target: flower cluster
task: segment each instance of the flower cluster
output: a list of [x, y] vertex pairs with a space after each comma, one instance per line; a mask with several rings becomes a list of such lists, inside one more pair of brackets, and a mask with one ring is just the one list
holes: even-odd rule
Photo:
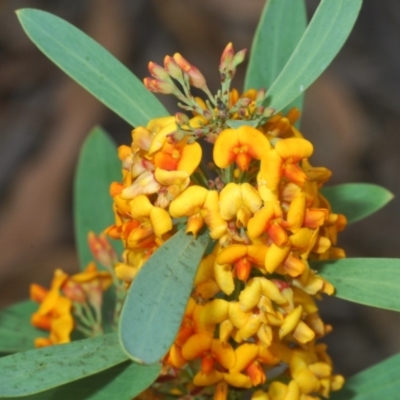
[[[286, 114], [273, 114], [273, 110], [264, 107], [265, 91], [250, 90], [241, 95], [229, 86], [238, 64], [243, 60], [244, 51], [235, 54], [230, 43], [223, 53], [220, 66], [222, 89], [212, 96], [200, 71], [178, 54], [165, 58], [164, 68], [154, 63], [148, 64], [152, 78], [145, 78], [145, 85], [154, 92], [173, 94], [179, 99], [181, 108], [194, 114], [192, 119], [183, 114], [151, 120], [147, 126], [133, 129], [131, 146], [121, 146], [118, 153], [123, 166], [123, 182], [111, 184], [116, 221], [106, 232], [113, 238], [122, 240], [125, 250], [122, 263], [116, 265], [116, 275], [129, 284], [148, 257], [184, 223], [187, 233], [195, 235], [207, 227], [214, 242], [213, 249], [202, 259], [178, 336], [164, 359], [165, 374], [189, 369], [195, 375], [186, 392], [175, 389], [174, 394], [182, 396], [213, 392], [216, 400], [225, 400], [229, 391], [254, 388], [253, 400], [316, 399], [342, 387], [343, 377], [332, 373], [332, 364], [324, 345], [315, 342], [331, 330], [320, 318], [315, 300], [323, 293], [330, 295], [335, 291], [332, 285], [311, 269], [308, 261], [344, 257], [344, 251], [336, 246], [337, 235], [346, 225], [345, 217], [332, 212], [329, 204], [319, 191], [332, 174], [324, 167], [313, 167], [309, 162], [314, 146], [294, 127], [300, 113], [294, 108]], [[203, 148], [196, 140], [202, 138], [213, 144], [212, 162], [202, 164]], [[190, 85], [202, 90], [208, 96], [206, 101], [191, 96]]]
[[38, 310], [31, 316], [31, 322], [33, 326], [50, 332], [49, 337], [45, 338], [40, 337], [35, 339], [35, 347], [40, 347], [71, 342], [71, 332], [75, 329], [86, 337], [93, 337], [104, 333], [102, 313], [103, 295], [113, 282], [113, 273], [112, 268], [116, 261], [114, 252], [104, 236], [96, 237], [93, 233], [89, 233], [89, 245], [95, 257], [100, 263], [111, 271], [98, 271], [95, 262], [90, 262], [84, 271], [70, 276], [60, 269], [55, 270], [50, 290], [36, 284], [30, 284], [30, 296], [32, 300], [40, 304]]

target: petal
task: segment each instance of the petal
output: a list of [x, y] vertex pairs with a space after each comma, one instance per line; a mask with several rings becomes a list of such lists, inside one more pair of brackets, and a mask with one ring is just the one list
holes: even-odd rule
[[304, 222], [304, 226], [311, 228], [317, 228], [323, 225], [326, 220], [327, 220], [329, 213], [330, 212], [326, 209], [307, 209], [305, 215]]
[[133, 146], [145, 151], [148, 151], [150, 147], [151, 143], [153, 139], [153, 133], [148, 129], [144, 127], [140, 126], [132, 130], [132, 134]]
[[331, 243], [329, 239], [325, 237], [321, 236], [318, 236], [318, 237], [312, 251], [318, 254], [320, 254], [324, 253], [331, 247]]
[[262, 292], [262, 295], [270, 299], [276, 303], [279, 304], [285, 304], [287, 300], [286, 299], [282, 294], [279, 289], [271, 280], [264, 278], [259, 278], [260, 280], [260, 284]]
[[265, 267], [268, 273], [273, 273], [275, 270], [277, 268], [281, 265], [288, 255], [290, 251], [290, 244], [289, 246], [279, 247], [277, 246], [273, 243], [269, 248], [266, 255], [265, 262]]
[[233, 183], [228, 183], [222, 190], [220, 193], [220, 209], [221, 217], [225, 220], [230, 220], [236, 217], [236, 215], [243, 203], [242, 197], [242, 193], [240, 185]]
[[230, 303], [229, 304], [229, 319], [235, 327], [239, 329], [245, 326], [248, 320], [252, 314], [251, 312], [245, 312], [242, 308], [240, 303], [238, 302], [232, 302]]
[[166, 141], [169, 134], [173, 132], [177, 129], [177, 126], [175, 122], [175, 118], [173, 116], [173, 120], [168, 120], [164, 121], [167, 122], [155, 135], [148, 152], [149, 154], [150, 155], [161, 149]]
[[133, 184], [127, 187], [122, 191], [121, 196], [126, 199], [132, 199], [139, 195], [156, 193], [160, 188], [159, 183], [155, 180], [154, 175], [152, 171], [148, 171], [146, 170], [137, 177]]
[[258, 130], [252, 127], [244, 125], [238, 128], [238, 137], [239, 145], [246, 145], [248, 149], [247, 151], [250, 156], [254, 159], [260, 160], [263, 155], [269, 150], [271, 146], [268, 140], [264, 134]]
[[121, 263], [118, 263], [115, 267], [115, 273], [117, 277], [117, 278], [129, 283], [133, 280], [139, 270], [139, 266], [133, 266]]
[[315, 334], [313, 330], [306, 324], [302, 321], [299, 321], [292, 335], [299, 343], [304, 344], [305, 344], [311, 341], [315, 338]]
[[150, 202], [146, 195], [139, 195], [130, 202], [131, 210], [131, 214], [132, 218], [138, 220], [138, 221], [142, 221], [147, 218], [149, 218], [151, 210], [154, 207]]
[[273, 202], [268, 202], [270, 203], [266, 203], [265, 207], [256, 212], [253, 218], [250, 219], [247, 227], [249, 236], [252, 238], [256, 238], [262, 235], [267, 229], [270, 223], [271, 219], [274, 215], [274, 211]]
[[164, 170], [160, 168], [156, 168], [155, 171], [154, 175], [157, 182], [164, 186], [177, 185], [181, 185], [187, 180], [189, 184], [189, 176], [187, 172], [185, 171], [170, 171]]
[[285, 271], [292, 277], [296, 277], [303, 273], [305, 269], [305, 265], [303, 261], [296, 257], [291, 254], [289, 254], [289, 255], [284, 262], [283, 266], [284, 266]]
[[234, 244], [230, 245], [225, 248], [218, 254], [216, 258], [216, 262], [220, 264], [232, 264], [239, 260], [241, 258], [247, 255], [247, 245]]
[[238, 372], [242, 371], [252, 362], [257, 358], [259, 350], [258, 346], [256, 344], [248, 343], [244, 343], [239, 346], [235, 351], [236, 357], [236, 362], [233, 368], [231, 368], [231, 372]]
[[206, 334], [202, 333], [197, 333], [199, 334], [192, 335], [185, 343], [182, 347], [182, 355], [185, 359], [189, 361], [198, 358], [202, 357], [204, 353], [210, 350], [213, 339], [212, 337]]
[[157, 207], [153, 207], [150, 212], [150, 219], [154, 232], [157, 237], [160, 237], [172, 229], [172, 221], [170, 216], [168, 212], [161, 208]]
[[188, 144], [183, 147], [180, 159], [177, 166], [177, 170], [181, 171], [185, 171], [187, 174], [191, 175], [194, 171], [199, 165], [201, 161], [202, 155], [202, 150], [200, 145], [196, 142], [192, 144]]
[[223, 374], [224, 378], [225, 381], [229, 384], [235, 387], [244, 388], [248, 389], [252, 387], [252, 383], [250, 377], [241, 373], [235, 373], [231, 372], [233, 373], [227, 373]]
[[243, 205], [253, 214], [260, 209], [262, 205], [262, 201], [260, 195], [256, 189], [248, 183], [244, 183], [240, 185], [241, 193], [242, 193]]
[[299, 322], [302, 314], [302, 307], [298, 306], [288, 314], [285, 318], [284, 322], [279, 331], [279, 337], [282, 338], [288, 334], [293, 331]]
[[198, 268], [194, 284], [196, 287], [199, 283], [214, 279], [214, 267], [215, 257], [213, 254], [209, 254], [209, 255], [202, 259]]
[[42, 286], [37, 284], [31, 284], [30, 287], [30, 299], [36, 302], [41, 303], [44, 299], [46, 296], [48, 292], [48, 290]]
[[214, 299], [204, 305], [202, 309], [199, 317], [200, 321], [203, 325], [213, 325], [222, 322], [228, 318], [228, 314], [229, 304], [226, 300], [220, 299]]
[[301, 372], [294, 376], [294, 379], [300, 388], [301, 392], [305, 394], [316, 392], [318, 391], [320, 387], [320, 383], [319, 381], [313, 373], [307, 369], [305, 369], [301, 371]]
[[227, 369], [232, 368], [235, 364], [236, 360], [236, 356], [235, 352], [232, 347], [229, 343], [224, 343], [217, 339], [213, 339], [211, 346], [211, 352], [214, 357], [220, 365]]
[[246, 287], [240, 292], [239, 299], [240, 304], [243, 310], [245, 311], [253, 309], [259, 302], [262, 294], [261, 278], [254, 278], [247, 282]]
[[288, 235], [285, 229], [279, 224], [275, 221], [273, 221], [270, 225], [267, 230], [268, 235], [272, 242], [278, 246], [282, 246], [287, 244], [289, 239]]
[[209, 280], [204, 282], [203, 282], [195, 286], [194, 293], [193, 291], [194, 296], [197, 296], [205, 300], [215, 297], [216, 294], [221, 290], [217, 283], [213, 280]]
[[312, 144], [308, 141], [304, 139], [300, 138], [289, 138], [280, 140], [276, 143], [275, 148], [278, 154], [285, 160], [290, 159], [294, 162], [297, 162], [305, 158], [309, 158], [313, 152], [313, 148]]
[[208, 192], [206, 188], [199, 186], [194, 185], [189, 187], [176, 198], [176, 199], [171, 202], [169, 209], [170, 215], [174, 218], [179, 218], [185, 216], [190, 216], [196, 213], [198, 213], [203, 206], [207, 196]]
[[254, 244], [256, 245], [251, 245], [247, 246], [247, 251], [248, 257], [250, 261], [258, 266], [264, 266], [264, 262], [268, 248], [269, 247], [263, 244]]
[[217, 138], [214, 145], [213, 154], [213, 159], [216, 165], [220, 168], [226, 168], [235, 161], [236, 155], [234, 149], [238, 146], [239, 142], [238, 135], [238, 131], [234, 129], [226, 129], [221, 132]]
[[215, 279], [217, 283], [220, 288], [225, 294], [230, 295], [234, 290], [235, 286], [233, 277], [232, 273], [232, 269], [231, 265], [227, 264], [221, 264], [215, 263], [214, 266], [214, 273]]
[[229, 320], [225, 320], [221, 322], [219, 328], [219, 337], [221, 341], [221, 342], [225, 343], [228, 341], [231, 334], [234, 328], [234, 327], [231, 321]]
[[221, 238], [226, 232], [227, 226], [226, 222], [222, 218], [219, 211], [219, 196], [218, 192], [214, 190], [210, 190], [207, 194], [204, 204], [202, 213], [204, 221], [210, 230], [210, 234], [211, 238], [215, 240]]
[[267, 153], [266, 152], [261, 160], [260, 169], [260, 178], [264, 181], [267, 188], [273, 190], [271, 191], [276, 191], [283, 173], [282, 167], [283, 161], [281, 157], [275, 149], [270, 149]]
[[295, 304], [300, 304], [303, 308], [304, 311], [308, 314], [312, 314], [318, 312], [318, 308], [315, 302], [311, 296], [302, 290], [296, 287], [292, 287], [293, 292], [294, 296], [294, 300]]
[[186, 360], [182, 355], [182, 349], [176, 345], [174, 344], [173, 343], [169, 352], [168, 357], [168, 361], [173, 367], [177, 368], [181, 368], [185, 365], [187, 361]]
[[290, 204], [286, 219], [288, 224], [285, 226], [293, 232], [294, 232], [301, 228], [304, 219], [306, 204], [306, 197], [304, 192], [299, 192]]
[[311, 364], [308, 366], [309, 370], [313, 372], [318, 378], [327, 378], [331, 376], [332, 372], [332, 367], [326, 363], [322, 362], [318, 362]]
[[214, 385], [221, 381], [224, 377], [223, 373], [222, 373], [218, 371], [214, 370], [207, 374], [203, 374], [201, 371], [196, 374], [193, 379], [193, 384], [197, 386], [209, 386]]

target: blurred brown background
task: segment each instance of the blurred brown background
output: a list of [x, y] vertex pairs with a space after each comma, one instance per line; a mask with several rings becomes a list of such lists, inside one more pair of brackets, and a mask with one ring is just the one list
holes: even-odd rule
[[[25, 7], [39, 8], [60, 16], [78, 26], [101, 43], [141, 78], [147, 75], [147, 61], [162, 63], [164, 55], [179, 51], [191, 62], [201, 69], [208, 80], [210, 88], [215, 90], [219, 85], [218, 63], [221, 50], [231, 40], [236, 49], [249, 48], [256, 24], [265, 0], [76, 0], [72, 2], [64, 0], [1, 0], [0, 8], [0, 307], [27, 297], [29, 282], [49, 284], [54, 267], [72, 271], [77, 270], [72, 221], [72, 181], [79, 149], [88, 131], [96, 124], [101, 124], [112, 134], [118, 143], [129, 143], [131, 128], [68, 78], [32, 45], [19, 25], [13, 10]], [[360, 17], [348, 42], [330, 67], [307, 92], [302, 127], [303, 134], [315, 144], [315, 153], [312, 164], [328, 166], [334, 173], [331, 183], [370, 182], [385, 186], [397, 196], [391, 204], [377, 214], [348, 228], [341, 237], [341, 244], [350, 256], [400, 257], [400, 239], [397, 233], [400, 225], [400, 156], [400, 2], [395, 0], [365, 0]], [[358, 306], [335, 299], [325, 299], [322, 305], [325, 320], [334, 325], [334, 331], [327, 339], [339, 372], [350, 375], [400, 350], [400, 314]], [[241, 67], [236, 80], [236, 87], [241, 88], [245, 67]], [[318, 2], [306, 0], [310, 16]], [[175, 112], [174, 101], [165, 104], [171, 112]]]

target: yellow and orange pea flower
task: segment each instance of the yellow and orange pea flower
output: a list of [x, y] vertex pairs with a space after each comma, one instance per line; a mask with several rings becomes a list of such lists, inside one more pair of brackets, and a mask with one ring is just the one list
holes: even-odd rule
[[241, 171], [247, 171], [252, 160], [260, 160], [267, 151], [269, 151], [271, 146], [268, 140], [262, 132], [250, 126], [242, 126], [237, 129], [224, 129], [219, 135], [215, 143], [213, 151], [213, 158], [216, 165], [220, 168], [228, 168], [234, 161]]
[[[330, 331], [331, 327], [323, 324], [312, 296], [322, 293], [332, 294], [335, 288], [309, 268], [308, 260], [345, 255], [335, 247], [337, 232], [345, 226], [344, 218], [332, 213], [328, 202], [320, 195], [319, 190], [332, 174], [325, 168], [311, 166], [308, 160], [314, 148], [293, 125], [300, 113], [293, 109], [286, 115], [274, 115], [260, 128], [243, 125], [236, 129], [230, 128], [208, 133], [207, 138], [214, 142], [213, 160], [222, 185], [200, 186], [199, 179], [193, 179], [202, 157], [201, 148], [195, 143], [189, 143], [185, 135], [181, 141], [171, 140], [178, 125], [199, 130], [212, 122], [200, 114], [202, 110], [214, 113], [204, 101], [197, 100], [196, 116], [186, 125], [185, 119], [163, 118], [153, 120], [145, 127], [138, 127], [132, 133], [132, 146], [120, 148], [119, 152], [123, 167], [123, 182], [112, 185], [116, 223], [108, 232], [113, 237], [122, 239], [125, 247], [124, 263], [117, 266], [120, 278], [130, 282], [149, 255], [174, 233], [173, 218], [187, 218], [186, 232], [196, 236], [205, 225], [215, 243], [213, 251], [205, 256], [200, 264], [189, 303], [176, 339], [164, 359], [164, 364], [179, 369], [188, 365], [192, 368], [200, 367], [193, 380], [196, 386], [215, 386], [214, 400], [225, 400], [230, 387], [246, 388], [262, 386], [267, 379], [266, 372], [281, 361], [288, 364], [292, 379], [288, 384], [272, 383], [268, 392], [256, 391], [260, 399], [312, 399], [315, 392], [326, 394], [321, 388], [338, 388], [340, 384], [327, 384], [326, 367], [317, 364], [322, 356], [302, 369], [293, 367], [296, 363], [295, 350], [306, 346], [312, 355], [319, 354], [314, 341]], [[161, 87], [161, 76], [167, 75], [178, 80], [186, 73], [193, 85], [207, 91], [204, 79], [197, 69], [178, 54], [165, 59], [165, 69], [154, 64], [150, 65], [152, 76], [146, 83], [159, 91], [174, 89], [169, 82]], [[256, 90], [240, 97], [236, 90], [229, 94], [229, 108], [234, 107], [240, 99], [246, 97], [249, 105], [245, 113], [230, 114], [233, 119], [249, 118], [255, 110]], [[233, 55], [233, 48], [228, 46], [223, 57], [226, 64]], [[300, 381], [305, 374], [310, 374], [310, 388]]]
[[30, 291], [30, 298], [40, 304], [38, 310], [32, 315], [31, 322], [34, 327], [51, 332], [48, 338], [39, 338], [35, 339], [35, 347], [41, 347], [70, 342], [70, 335], [75, 326], [74, 311], [74, 302], [79, 303], [84, 303], [88, 302], [97, 312], [101, 312], [102, 300], [103, 292], [107, 290], [112, 283], [111, 273], [104, 271], [98, 271], [94, 262], [88, 264], [87, 268], [82, 272], [69, 276], [60, 269], [55, 270], [54, 276], [49, 290], [37, 284], [31, 284]]

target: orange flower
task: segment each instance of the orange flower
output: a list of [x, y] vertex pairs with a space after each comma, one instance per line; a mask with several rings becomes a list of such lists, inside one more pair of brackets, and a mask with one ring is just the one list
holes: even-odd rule
[[255, 159], [260, 160], [265, 153], [271, 148], [268, 139], [258, 130], [249, 126], [242, 126], [237, 129], [227, 129], [221, 132], [214, 145], [213, 156], [215, 164], [220, 168], [225, 168], [235, 162], [241, 171], [248, 170], [251, 160]]
[[70, 299], [61, 295], [60, 288], [69, 277], [59, 269], [55, 271], [53, 280], [51, 284], [51, 288], [48, 292], [45, 288], [35, 284], [31, 285], [31, 299], [40, 302], [39, 309], [32, 316], [31, 321], [32, 325], [40, 329], [44, 329], [50, 331], [50, 336], [47, 338], [39, 338], [35, 339], [35, 346], [40, 347], [70, 342], [70, 335], [74, 326], [74, 321], [72, 315], [72, 303]]

